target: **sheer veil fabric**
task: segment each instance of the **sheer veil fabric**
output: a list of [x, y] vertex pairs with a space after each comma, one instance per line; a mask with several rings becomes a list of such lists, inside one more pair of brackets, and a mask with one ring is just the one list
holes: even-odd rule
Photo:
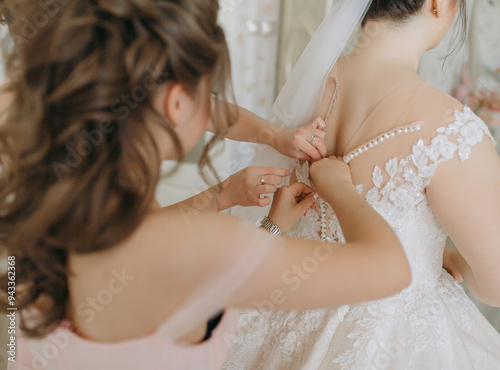
[[[361, 23], [372, 2], [371, 0], [340, 0], [334, 6], [315, 34], [292, 71], [291, 75], [282, 89], [273, 107], [270, 117], [271, 122], [289, 127], [298, 127], [316, 118], [328, 75], [340, 57], [347, 51], [360, 30]], [[273, 166], [283, 168], [291, 168], [291, 160], [269, 147], [262, 145], [257, 147], [256, 152], [250, 164], [252, 166]], [[240, 217], [255, 223], [269, 212], [269, 207], [260, 209], [239, 207], [233, 210], [233, 215]]]

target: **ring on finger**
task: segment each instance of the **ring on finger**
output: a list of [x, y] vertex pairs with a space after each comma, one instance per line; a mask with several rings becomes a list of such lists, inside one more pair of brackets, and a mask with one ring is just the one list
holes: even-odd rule
[[313, 142], [317, 139], [317, 135], [315, 134], [313, 134], [311, 138], [311, 142]]
[[261, 180], [260, 181], [261, 185], [264, 185], [266, 183], [265, 180], [265, 176], [261, 176]]

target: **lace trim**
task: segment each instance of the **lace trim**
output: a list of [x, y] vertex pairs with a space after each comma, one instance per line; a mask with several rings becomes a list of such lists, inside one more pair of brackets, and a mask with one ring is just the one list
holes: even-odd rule
[[[384, 174], [379, 166], [375, 166], [372, 175], [373, 188], [366, 193], [366, 200], [371, 204], [379, 203], [383, 200], [388, 201], [399, 208], [404, 208], [410, 205], [414, 206], [425, 200], [424, 190], [429, 184], [439, 164], [449, 161], [458, 153], [458, 157], [463, 162], [469, 159], [472, 153], [472, 147], [481, 142], [486, 135], [495, 143], [495, 141], [484, 122], [471, 111], [469, 107], [464, 107], [464, 111], [455, 111], [455, 122], [437, 129], [438, 134], [432, 139], [430, 144], [426, 145], [423, 139], [419, 139], [412, 147], [412, 153], [400, 161], [395, 157], [389, 160], [384, 166], [385, 172], [390, 178], [384, 186]], [[455, 139], [450, 139], [449, 135], [456, 135]]]

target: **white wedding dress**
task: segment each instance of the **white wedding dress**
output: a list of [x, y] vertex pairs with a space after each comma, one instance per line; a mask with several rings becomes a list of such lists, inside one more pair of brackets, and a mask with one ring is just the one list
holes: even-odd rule
[[[425, 130], [408, 129], [406, 137], [412, 140], [407, 153], [390, 153], [384, 166], [374, 166], [370, 187], [358, 187], [370, 205], [380, 213], [398, 235], [408, 256], [412, 270], [412, 283], [410, 287], [390, 298], [335, 309], [288, 313], [265, 313], [257, 311], [244, 311], [240, 317], [238, 335], [224, 369], [392, 369], [417, 370], [469, 369], [500, 370], [500, 335], [487, 321], [466, 295], [461, 287], [442, 267], [442, 258], [447, 236], [430, 206], [426, 191], [438, 167], [444, 163], [458, 158], [461, 164], [468, 161], [473, 154], [476, 145], [493, 139], [484, 123], [468, 108], [455, 112], [454, 122], [432, 130], [434, 136], [426, 136]], [[320, 240], [322, 227], [326, 223], [327, 240], [340, 243], [344, 241], [341, 229], [333, 210], [327, 205], [323, 220], [318, 212], [310, 212], [292, 233], [296, 236]], [[382, 136], [382, 140], [370, 141], [355, 156], [367, 156], [372, 147], [380, 147], [403, 138], [405, 129], [397, 128]], [[309, 184], [309, 165], [296, 163], [298, 181]]]

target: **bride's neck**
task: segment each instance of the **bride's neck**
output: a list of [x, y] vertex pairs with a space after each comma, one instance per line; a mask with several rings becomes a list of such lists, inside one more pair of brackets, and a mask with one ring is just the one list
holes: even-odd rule
[[405, 68], [417, 73], [420, 61], [424, 53], [429, 49], [428, 42], [422, 29], [416, 22], [412, 22], [402, 25], [397, 26], [392, 23], [384, 21], [371, 21], [365, 26], [360, 41], [354, 50], [354, 54], [362, 56], [363, 60], [371, 60], [375, 62], [379, 61], [391, 65], [396, 65]]

